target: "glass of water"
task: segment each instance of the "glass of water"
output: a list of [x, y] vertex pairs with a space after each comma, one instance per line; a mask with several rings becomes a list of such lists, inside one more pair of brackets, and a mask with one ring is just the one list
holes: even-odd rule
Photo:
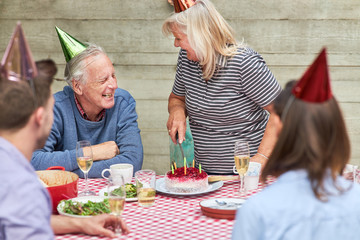
[[155, 171], [151, 170], [140, 170], [135, 173], [135, 179], [137, 190], [137, 194], [138, 202], [139, 206], [146, 207], [150, 207], [154, 205], [155, 201], [156, 191], [155, 187], [156, 183], [156, 175]]

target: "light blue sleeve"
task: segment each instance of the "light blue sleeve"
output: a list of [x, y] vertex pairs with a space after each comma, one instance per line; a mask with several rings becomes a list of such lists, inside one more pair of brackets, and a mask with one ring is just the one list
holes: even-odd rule
[[232, 236], [232, 240], [258, 240], [263, 239], [262, 234], [264, 225], [262, 223], [261, 216], [262, 215], [258, 212], [262, 210], [261, 206], [257, 206], [253, 203], [247, 202], [237, 211], [236, 215], [236, 219], [233, 227]]
[[[1, 208], [0, 215], [0, 239], [32, 240], [45, 239], [47, 240], [54, 239], [53, 231], [50, 225], [50, 216], [51, 210], [50, 199], [46, 198], [47, 189], [42, 190], [36, 186], [37, 180], [32, 178], [31, 179], [27, 176], [22, 175], [22, 179], [13, 181], [14, 184], [4, 181], [0, 182], [0, 204]], [[22, 185], [17, 184], [22, 182]]]

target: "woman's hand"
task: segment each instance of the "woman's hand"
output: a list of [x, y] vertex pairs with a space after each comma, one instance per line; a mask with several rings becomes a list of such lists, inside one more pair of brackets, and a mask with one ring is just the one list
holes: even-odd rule
[[261, 173], [268, 159], [261, 155], [257, 153], [251, 157], [250, 162], [256, 162], [261, 164], [261, 171], [260, 171]]
[[185, 140], [186, 124], [186, 116], [185, 97], [181, 96], [178, 96], [172, 93], [171, 93], [169, 97], [168, 108], [169, 113], [169, 117], [167, 123], [167, 127], [169, 135], [171, 138], [174, 144], [177, 144], [176, 138], [176, 134], [178, 133], [179, 141], [179, 143], [181, 143]]

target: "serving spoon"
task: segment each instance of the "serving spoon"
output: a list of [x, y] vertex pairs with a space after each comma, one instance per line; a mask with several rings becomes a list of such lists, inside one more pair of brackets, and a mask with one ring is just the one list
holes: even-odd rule
[[240, 206], [244, 203], [239, 203], [231, 202], [221, 201], [216, 199], [215, 202], [220, 206], [235, 207], [233, 206], [238, 207]]

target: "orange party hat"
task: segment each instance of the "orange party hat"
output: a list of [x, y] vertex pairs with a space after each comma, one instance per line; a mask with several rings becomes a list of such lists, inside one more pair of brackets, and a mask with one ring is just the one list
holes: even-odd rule
[[175, 13], [179, 13], [186, 10], [191, 7], [195, 4], [195, 0], [173, 0], [173, 2]]

